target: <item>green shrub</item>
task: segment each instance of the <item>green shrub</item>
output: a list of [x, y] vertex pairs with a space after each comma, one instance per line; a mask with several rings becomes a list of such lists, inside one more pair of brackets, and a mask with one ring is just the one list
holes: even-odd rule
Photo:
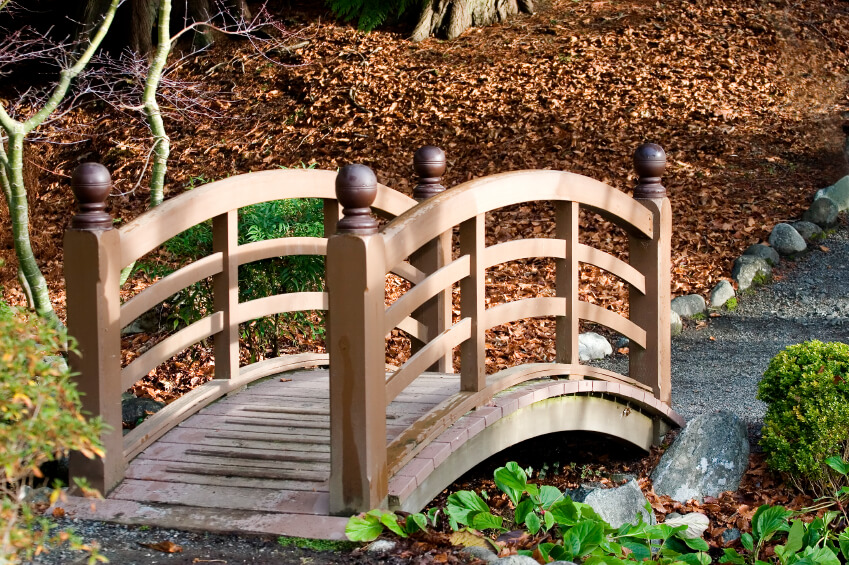
[[817, 495], [830, 491], [841, 479], [826, 465], [826, 458], [838, 453], [845, 458], [849, 451], [849, 345], [842, 343], [826, 343], [811, 341], [788, 347], [773, 358], [759, 385], [758, 398], [768, 403], [761, 444], [767, 454], [767, 462], [774, 469], [786, 474], [801, 488], [811, 488]]
[[[72, 449], [91, 457], [104, 455], [99, 439], [103, 423], [98, 419], [86, 420], [81, 411], [79, 394], [65, 365], [48, 358], [60, 352], [65, 339], [41, 319], [28, 317], [14, 308], [3, 305], [0, 309], [0, 447], [0, 563], [16, 563], [53, 544], [70, 538], [65, 532], [54, 533], [46, 520], [37, 518], [24, 500], [24, 495], [35, 479], [41, 477], [40, 464], [65, 456]], [[54, 491], [54, 500], [59, 493]]]
[[401, 17], [409, 8], [419, 6], [420, 3], [414, 0], [326, 0], [327, 4], [336, 16], [346, 21], [357, 20], [358, 29], [365, 31], [371, 31], [383, 23], [389, 16]]

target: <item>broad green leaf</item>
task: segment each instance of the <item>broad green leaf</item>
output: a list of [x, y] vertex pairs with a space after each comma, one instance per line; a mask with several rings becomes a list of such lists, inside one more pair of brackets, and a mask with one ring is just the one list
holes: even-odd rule
[[682, 538], [701, 538], [703, 534], [709, 526], [710, 522], [709, 518], [703, 514], [697, 512], [693, 512], [685, 515], [674, 517], [667, 517], [664, 523], [670, 526], [674, 527], [683, 525], [687, 528], [678, 533], [678, 536]]
[[839, 534], [838, 539], [839, 546], [844, 559], [849, 562], [849, 532], [845, 531]]
[[525, 498], [518, 504], [515, 510], [514, 515], [514, 520], [516, 524], [521, 524], [525, 523], [526, 517], [533, 511], [534, 505], [530, 498]]
[[480, 512], [473, 515], [471, 521], [471, 526], [476, 529], [482, 530], [491, 529], [502, 529], [503, 518], [499, 516], [495, 516], [488, 512]]
[[425, 515], [421, 513], [414, 513], [407, 516], [405, 523], [405, 531], [409, 534], [413, 533], [420, 530], [425, 530], [427, 527], [427, 519]]
[[[537, 548], [542, 556], [546, 562], [549, 560], [551, 550], [556, 547], [561, 547], [556, 544], [548, 542], [539, 544]], [[550, 560], [557, 560], [552, 555]]]
[[487, 504], [475, 493], [471, 491], [459, 491], [450, 495], [447, 500], [446, 511], [451, 518], [457, 522], [467, 525], [471, 525], [470, 520], [472, 515], [481, 512], [489, 513], [490, 510]]
[[805, 532], [805, 524], [800, 520], [794, 520], [790, 528], [788, 535], [787, 542], [784, 547], [786, 552], [790, 554], [798, 552], [803, 546], [803, 539]]
[[552, 505], [563, 497], [563, 493], [555, 487], [548, 485], [544, 485], [539, 488], [539, 493], [540, 503], [543, 509], [548, 510]]
[[545, 529], [546, 531], [552, 528], [555, 523], [554, 515], [550, 512], [546, 512], [543, 516]]
[[581, 557], [587, 554], [600, 545], [604, 535], [604, 529], [602, 525], [597, 522], [586, 520], [569, 529], [569, 531], [564, 534], [563, 539], [564, 548], [573, 555], [571, 557]]
[[745, 565], [745, 560], [735, 549], [729, 548], [725, 548], [723, 557], [720, 559], [720, 563], [729, 563], [733, 565]]
[[553, 516], [556, 522], [565, 526], [571, 526], [576, 524], [580, 516], [580, 511], [568, 496], [553, 504], [550, 508], [549, 511]]
[[430, 521], [431, 525], [435, 527], [436, 525], [437, 517], [440, 511], [440, 509], [435, 507], [428, 510], [427, 513], [428, 520]]
[[709, 550], [709, 545], [704, 539], [700, 538], [683, 538], [682, 541], [691, 549], [695, 551], [705, 552]]
[[358, 516], [352, 516], [347, 523], [345, 529], [346, 537], [352, 541], [362, 542], [373, 541], [383, 532], [384, 526], [377, 517], [373, 515], [366, 514]]
[[849, 474], [849, 465], [841, 457], [835, 456], [830, 456], [825, 461], [827, 465], [828, 465], [837, 472], [843, 475]]
[[398, 522], [398, 516], [391, 512], [384, 512], [379, 518], [381, 523], [388, 528], [393, 532], [398, 535], [402, 537], [407, 537], [407, 534]]
[[643, 561], [651, 558], [651, 551], [647, 545], [633, 540], [627, 540], [622, 542], [622, 546], [630, 551], [632, 556], [638, 561]]
[[532, 558], [533, 554], [533, 551], [529, 550], [518, 550], [516, 554], [521, 555]]
[[787, 519], [794, 513], [780, 506], [772, 506], [762, 505], [755, 513], [752, 519], [752, 533], [755, 538], [761, 542], [768, 540], [777, 532], [787, 528]]
[[746, 550], [752, 552], [754, 547], [754, 543], [753, 536], [747, 532], [742, 534], [741, 539], [741, 543]]
[[804, 557], [811, 560], [811, 562], [820, 565], [841, 565], [837, 556], [827, 547], [817, 547], [819, 548], [807, 547], [803, 553]]
[[539, 531], [541, 524], [540, 520], [537, 514], [533, 512], [526, 515], [525, 521], [526, 529], [531, 535], [535, 535]]
[[583, 561], [583, 565], [625, 565], [625, 562], [618, 558], [613, 556], [605, 555], [603, 556], [593, 556], [589, 557]]
[[688, 565], [710, 565], [711, 561], [710, 556], [702, 552], [697, 553], [691, 553], [682, 555], [677, 558], [679, 561]]
[[527, 481], [527, 477], [522, 469], [514, 462], [508, 462], [505, 467], [501, 467], [495, 470], [494, 475], [494, 479], [496, 486], [506, 494], [514, 505], [518, 505], [520, 496], [526, 487]]

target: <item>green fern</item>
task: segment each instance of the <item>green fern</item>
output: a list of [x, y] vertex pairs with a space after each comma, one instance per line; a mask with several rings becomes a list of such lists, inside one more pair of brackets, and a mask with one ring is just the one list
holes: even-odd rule
[[390, 14], [400, 18], [409, 8], [419, 5], [419, 0], [325, 0], [328, 6], [337, 17], [345, 21], [357, 20], [357, 28], [363, 31], [371, 31], [386, 21]]

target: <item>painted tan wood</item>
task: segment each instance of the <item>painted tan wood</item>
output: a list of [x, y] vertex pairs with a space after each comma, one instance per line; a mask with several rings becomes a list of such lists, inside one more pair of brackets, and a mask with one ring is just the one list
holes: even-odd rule
[[87, 477], [91, 486], [106, 494], [122, 480], [125, 465], [123, 458], [111, 455], [121, 451], [121, 381], [118, 377], [121, 366], [120, 356], [119, 235], [116, 230], [89, 231], [69, 229], [65, 232], [64, 247], [64, 265], [67, 296], [67, 332], [77, 340], [77, 348], [69, 353], [69, 365], [81, 397], [82, 407], [87, 413], [100, 416], [107, 425], [100, 437], [107, 454], [104, 458], [88, 459], [79, 453], [72, 453], [70, 461], [70, 477]]
[[420, 284], [426, 277], [425, 273], [405, 262], [400, 262], [390, 269], [390, 272], [414, 284]]
[[222, 271], [213, 277], [213, 309], [222, 316], [222, 326], [214, 336], [213, 343], [215, 362], [215, 379], [228, 379], [236, 377], [239, 373], [239, 328], [236, 318], [239, 305], [238, 290], [238, 265], [234, 258], [234, 254], [238, 246], [238, 217], [237, 210], [230, 210], [213, 218], [213, 251], [222, 253], [223, 260]]
[[161, 279], [137, 294], [121, 306], [121, 319], [120, 324], [122, 328], [128, 325], [142, 314], [181, 290], [197, 282], [221, 272], [223, 267], [222, 253], [214, 253], [190, 264]]
[[307, 367], [321, 366], [325, 366], [329, 364], [329, 356], [325, 353], [304, 353], [283, 356], [275, 358], [268, 359], [249, 365], [240, 368], [240, 380], [246, 384], [264, 377], [275, 374]]
[[647, 451], [654, 443], [654, 420], [642, 414], [637, 410], [630, 410], [628, 404], [611, 399], [588, 396], [563, 396], [531, 404], [500, 419], [465, 442], [459, 450], [454, 451], [443, 461], [403, 500], [390, 496], [390, 508], [413, 512], [419, 511], [446, 487], [471, 468], [508, 447], [538, 436], [563, 431], [591, 431], [605, 433], [625, 440]]
[[[485, 363], [485, 268], [483, 264], [485, 244], [485, 216], [480, 213], [460, 223], [460, 256], [469, 256], [469, 276], [460, 280], [461, 304], [461, 318], [468, 318], [471, 322], [471, 337], [461, 345], [461, 390], [475, 392], [484, 388], [486, 368]], [[433, 202], [435, 197], [426, 202]]]
[[243, 323], [255, 319], [279, 313], [293, 312], [311, 310], [327, 310], [328, 306], [327, 294], [323, 292], [298, 292], [274, 295], [238, 304], [235, 319], [237, 323]]
[[331, 446], [330, 511], [335, 514], [349, 514], [364, 508], [376, 508], [384, 502], [387, 491], [385, 396], [384, 312], [385, 273], [383, 237], [379, 235], [360, 236], [336, 234], [328, 242], [327, 281], [330, 297], [330, 342], [328, 346], [331, 358], [330, 373]]
[[447, 288], [469, 274], [469, 257], [464, 255], [433, 273], [398, 299], [385, 312], [385, 334], [389, 334], [399, 323], [430, 298], [439, 292]]
[[[641, 346], [645, 345], [647, 338], [646, 329], [637, 325], [630, 320], [602, 307], [582, 301], [576, 301], [576, 306], [575, 310], [578, 317], [582, 319], [604, 325], [613, 330], [618, 332], [637, 344]], [[649, 323], [653, 325], [657, 322], [653, 321]]]
[[487, 309], [482, 317], [482, 328], [487, 329], [510, 321], [528, 318], [546, 316], [554, 316], [564, 312], [566, 299], [554, 297], [537, 297], [523, 299], [500, 304]]
[[648, 391], [652, 389], [630, 378], [611, 371], [589, 365], [550, 363], [528, 363], [507, 368], [487, 376], [487, 385], [497, 391], [495, 395], [506, 389], [523, 383], [527, 381], [554, 376], [558, 376], [571, 379], [583, 377], [624, 383]]
[[227, 455], [215, 455], [192, 452], [177, 444], [163, 444], [157, 443], [151, 446], [138, 456], [137, 460], [162, 461], [197, 464], [201, 466], [210, 465], [237, 465], [251, 467], [311, 471], [328, 473], [329, 465], [325, 462], [294, 461], [283, 459], [244, 458], [234, 457], [232, 453]]
[[[435, 294], [417, 308], [411, 312], [411, 316], [422, 324], [426, 329], [426, 334], [423, 339], [411, 338], [411, 351], [414, 355], [428, 343], [449, 329], [452, 323], [452, 295], [450, 286], [438, 290]], [[429, 276], [435, 273], [451, 262], [452, 250], [452, 233], [450, 230], [428, 242], [410, 256], [410, 263]], [[453, 354], [452, 350], [447, 350], [435, 360], [429, 370], [444, 372], [453, 372]]]
[[[561, 239], [567, 238], [535, 238], [512, 240], [487, 247], [484, 251], [484, 264], [486, 268], [505, 262], [537, 257], [549, 257], [557, 259], [566, 259], [566, 248]], [[601, 250], [582, 244], [578, 244], [575, 251], [578, 262], [594, 265], [611, 273], [643, 292], [645, 288], [645, 276], [625, 262]], [[571, 203], [562, 203], [568, 208]]]
[[435, 338], [416, 353], [412, 355], [408, 361], [386, 381], [386, 389], [385, 401], [386, 405], [390, 404], [403, 390], [425, 370], [432, 365], [437, 359], [444, 358], [447, 352], [451, 352], [458, 345], [471, 337], [471, 319], [467, 318], [462, 320]]
[[[427, 335], [427, 328], [420, 322], [408, 316], [394, 326], [412, 337], [423, 341]], [[384, 323], [385, 328], [388, 324]]]
[[236, 263], [241, 265], [260, 260], [276, 257], [298, 255], [326, 255], [327, 240], [323, 238], [307, 237], [291, 237], [287, 238], [280, 238], [242, 244], [238, 246], [234, 255]]
[[236, 454], [232, 449], [222, 447], [208, 446], [196, 447], [184, 446], [184, 452], [188, 455], [231, 458], [235, 461], [251, 460], [289, 462], [330, 462], [329, 452], [314, 452], [310, 450], [301, 449], [297, 451], [274, 449], [241, 448]]
[[297, 450], [306, 444], [306, 448], [315, 451], [329, 452], [329, 441], [318, 440], [314, 437], [307, 440], [300, 438], [293, 440], [279, 434], [265, 434], [253, 432], [219, 434], [204, 430], [178, 427], [165, 434], [158, 442], [163, 443], [174, 443], [196, 445], [205, 445], [223, 447], [243, 447], [263, 449], [274, 449]]
[[322, 483], [301, 480], [297, 471], [286, 471], [264, 470], [234, 466], [220, 466], [213, 468], [198, 469], [197, 466], [140, 461], [130, 465], [125, 476], [130, 479], [184, 483], [205, 485], [244, 487], [260, 489], [293, 490], [314, 490]]
[[578, 252], [579, 238], [579, 205], [574, 202], [557, 202], [555, 206], [556, 236], [562, 243], [564, 254], [563, 258], [556, 260], [555, 268], [556, 274], [556, 296], [565, 302], [561, 313], [556, 319], [555, 343], [557, 363], [579, 364], [579, 350], [578, 337], [580, 329], [579, 320], [579, 274], [580, 270]]
[[[197, 224], [232, 210], [267, 201], [295, 198], [321, 198], [335, 200], [336, 171], [286, 169], [265, 171], [239, 175], [211, 183], [183, 193], [177, 198], [170, 199], [145, 213], [121, 228], [121, 265], [127, 265], [176, 235]], [[378, 195], [372, 207], [391, 216], [396, 216], [415, 204], [414, 200], [383, 185], [378, 185]]]
[[120, 372], [120, 382], [123, 391], [128, 389], [151, 370], [185, 348], [223, 330], [223, 312], [217, 312], [190, 325], [155, 345], [143, 354], [137, 358]]
[[637, 232], [651, 238], [653, 229], [651, 213], [628, 196], [596, 180], [572, 173], [553, 171], [518, 171], [493, 175], [467, 182], [437, 195], [410, 209], [385, 227], [383, 231], [387, 251], [386, 264], [390, 269], [428, 241], [466, 220], [470, 216], [480, 214], [506, 206], [531, 200], [574, 201], [593, 210], [605, 211], [619, 225], [630, 232]]
[[629, 374], [638, 381], [651, 386], [655, 396], [668, 405], [671, 401], [671, 337], [670, 314], [671, 290], [671, 267], [670, 263], [671, 249], [672, 213], [668, 198], [656, 199], [642, 199], [637, 201], [654, 215], [654, 239], [650, 241], [630, 235], [630, 262], [646, 275], [646, 288], [644, 293], [632, 289], [628, 296], [632, 321], [646, 329], [647, 334], [644, 342], [637, 347], [631, 347], [629, 355]]

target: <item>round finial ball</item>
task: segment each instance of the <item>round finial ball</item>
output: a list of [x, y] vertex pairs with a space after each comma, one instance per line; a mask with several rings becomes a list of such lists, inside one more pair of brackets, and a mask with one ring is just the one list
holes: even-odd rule
[[647, 143], [638, 147], [634, 154], [633, 160], [636, 171], [639, 177], [662, 177], [666, 164], [666, 154], [661, 146], [653, 143]]
[[414, 155], [414, 170], [419, 177], [426, 178], [436, 178], [444, 175], [446, 168], [446, 158], [443, 150], [434, 146], [423, 146], [416, 151]]
[[81, 164], [74, 169], [71, 179], [71, 183], [72, 189], [79, 203], [86, 204], [102, 203], [106, 201], [112, 186], [111, 176], [108, 169], [101, 164], [93, 162], [87, 162]]
[[341, 168], [336, 179], [336, 192], [337, 198], [344, 208], [367, 208], [371, 206], [377, 196], [377, 180], [373, 171], [367, 166], [360, 164], [350, 164]]

